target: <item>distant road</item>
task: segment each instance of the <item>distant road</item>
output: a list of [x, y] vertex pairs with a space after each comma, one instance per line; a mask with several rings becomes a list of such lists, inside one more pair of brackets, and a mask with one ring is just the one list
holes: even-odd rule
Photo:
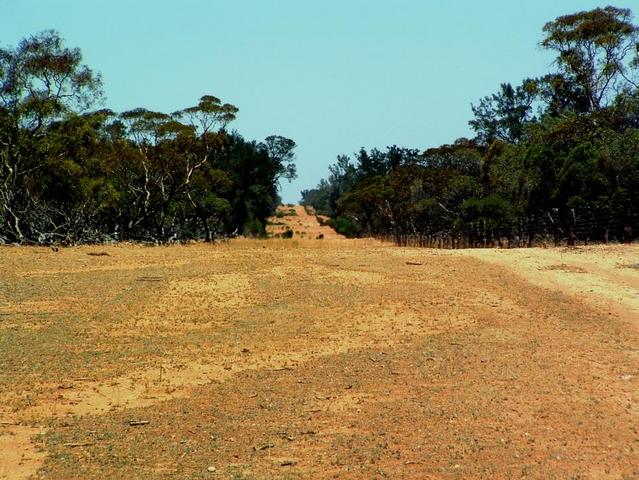
[[[315, 215], [309, 215], [303, 206], [288, 206], [282, 205], [277, 208], [278, 214], [268, 220], [272, 223], [268, 226], [267, 230], [270, 236], [284, 233], [288, 229], [294, 230], [294, 238], [317, 239], [322, 235], [324, 239], [330, 240], [339, 239], [346, 239], [343, 235], [339, 234], [327, 225], [320, 225]], [[279, 214], [285, 216], [276, 216]]]

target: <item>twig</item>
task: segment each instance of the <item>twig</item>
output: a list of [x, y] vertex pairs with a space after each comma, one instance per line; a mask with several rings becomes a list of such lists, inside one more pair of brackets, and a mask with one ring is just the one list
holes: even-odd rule
[[150, 423], [149, 421], [144, 420], [136, 421], [132, 420], [128, 422], [130, 426], [141, 426], [146, 425]]
[[269, 443], [256, 447], [253, 447], [253, 450], [256, 451], [262, 451], [267, 449], [271, 449], [275, 447], [275, 444]]

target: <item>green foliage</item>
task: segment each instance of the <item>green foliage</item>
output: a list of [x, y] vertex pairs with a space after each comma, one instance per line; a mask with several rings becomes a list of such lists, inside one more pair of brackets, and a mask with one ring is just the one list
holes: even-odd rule
[[333, 228], [336, 232], [341, 234], [349, 238], [356, 238], [358, 235], [358, 229], [357, 225], [350, 220], [344, 217], [337, 217], [337, 218], [329, 220], [328, 225]]
[[289, 181], [294, 180], [297, 176], [296, 167], [294, 163], [295, 156], [294, 151], [296, 147], [296, 143], [291, 139], [275, 135], [265, 138], [264, 144], [268, 152], [270, 158], [274, 159], [280, 166], [277, 176], [278, 178], [282, 177]]
[[316, 188], [302, 191], [301, 194], [301, 205], [313, 207], [316, 212], [324, 215], [328, 215], [330, 210], [331, 186], [326, 180], [322, 179]]
[[280, 210], [276, 211], [275, 216], [278, 218], [282, 218], [290, 216], [297, 216], [295, 209], [291, 208], [290, 209], [284, 210]]
[[462, 218], [467, 222], [483, 222], [485, 228], [492, 229], [507, 226], [512, 217], [512, 207], [508, 202], [497, 195], [492, 195], [479, 199], [472, 197], [463, 201], [461, 208]]
[[249, 237], [260, 238], [265, 238], [266, 234], [265, 227], [258, 219], [253, 219], [246, 222], [244, 226], [244, 235]]
[[545, 37], [540, 44], [545, 48], [556, 52], [558, 56], [556, 61], [561, 73], [577, 85], [584, 93], [589, 103], [590, 110], [594, 111], [604, 107], [604, 103], [619, 87], [619, 83], [633, 85], [636, 89], [637, 85], [633, 80], [632, 68], [637, 66], [639, 59], [639, 28], [632, 23], [632, 14], [630, 10], [609, 6], [562, 16], [546, 24], [543, 29]]
[[314, 189], [302, 192], [302, 203], [334, 218], [330, 223], [336, 229], [351, 234], [393, 236], [398, 244], [405, 244], [407, 236], [446, 238], [453, 243], [463, 238], [470, 245], [484, 245], [527, 236], [529, 243], [538, 235], [572, 238], [577, 229], [584, 238], [606, 240], [612, 235], [626, 240], [639, 230], [639, 27], [633, 24], [630, 10], [607, 7], [560, 17], [545, 25], [542, 46], [557, 53], [556, 70], [536, 79], [526, 79], [518, 87], [504, 82], [496, 94], [484, 98], [472, 107], [474, 118], [469, 122], [478, 136], [474, 139], [464, 139], [419, 153], [415, 150], [390, 147], [386, 151], [362, 149], [352, 158], [342, 155], [329, 170], [329, 176]]
[[264, 235], [263, 225], [279, 201], [277, 191], [279, 179], [295, 177], [294, 156], [295, 142], [280, 136], [270, 136], [263, 142], [247, 141], [237, 133], [229, 134], [225, 129], [236, 117], [239, 109], [211, 95], [202, 96], [197, 104], [170, 114], [138, 108], [117, 114], [109, 110], [87, 111], [89, 107], [101, 100], [101, 78], [82, 63], [81, 50], [67, 48], [56, 32], [47, 31], [24, 40], [16, 47], [0, 49], [0, 242], [72, 243], [111, 240], [137, 240], [170, 241], [197, 238], [209, 241], [218, 236], [246, 232], [251, 235]]
[[489, 144], [496, 140], [502, 140], [508, 142], [516, 142], [523, 138], [526, 125], [533, 121], [532, 111], [533, 103], [536, 99], [538, 94], [538, 84], [535, 80], [526, 79], [522, 85], [515, 88], [510, 84], [502, 84], [499, 93], [481, 99], [478, 105], [471, 108], [476, 118], [468, 123], [475, 131], [480, 141]]

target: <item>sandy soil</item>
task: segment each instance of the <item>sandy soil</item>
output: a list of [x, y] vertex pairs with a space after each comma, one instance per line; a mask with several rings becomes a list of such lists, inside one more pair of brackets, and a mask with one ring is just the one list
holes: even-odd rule
[[303, 239], [255, 241], [239, 240], [222, 244], [148, 248], [128, 245], [70, 248], [56, 252], [41, 248], [1, 248], [0, 258], [0, 478], [303, 478], [639, 478], [639, 367], [639, 246], [550, 249], [440, 251], [401, 248], [370, 241], [318, 238], [315, 219], [296, 209], [297, 216], [283, 217], [306, 233]]
[[541, 248], [508, 250], [464, 250], [461, 254], [466, 255], [509, 268], [535, 285], [561, 291], [595, 307], [599, 310], [613, 312], [630, 319], [639, 319], [639, 250], [636, 245], [618, 245], [546, 249]]

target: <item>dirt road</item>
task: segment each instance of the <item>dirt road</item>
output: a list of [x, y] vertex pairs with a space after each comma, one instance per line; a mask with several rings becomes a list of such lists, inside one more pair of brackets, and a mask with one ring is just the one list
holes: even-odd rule
[[479, 249], [455, 252], [455, 255], [466, 255], [506, 267], [535, 285], [561, 291], [602, 311], [614, 312], [630, 320], [639, 318], [639, 251], [636, 246], [627, 245], [579, 247], [548, 249], [485, 250]]
[[[267, 230], [270, 236], [277, 236], [289, 230], [293, 233], [293, 238], [300, 239], [322, 239], [329, 240], [346, 239], [343, 235], [336, 233], [333, 229], [326, 225], [319, 225], [316, 215], [309, 215], [304, 206], [294, 205], [278, 207], [276, 216], [269, 219], [269, 223]], [[328, 217], [320, 217], [326, 219]]]
[[1, 248], [0, 262], [0, 477], [13, 478], [178, 478], [639, 478], [639, 316], [636, 311], [638, 246], [568, 250], [469, 251], [457, 252], [397, 248], [369, 241], [290, 240], [236, 241], [224, 244], [150, 248], [131, 246], [69, 248], [56, 253], [42, 248]]

